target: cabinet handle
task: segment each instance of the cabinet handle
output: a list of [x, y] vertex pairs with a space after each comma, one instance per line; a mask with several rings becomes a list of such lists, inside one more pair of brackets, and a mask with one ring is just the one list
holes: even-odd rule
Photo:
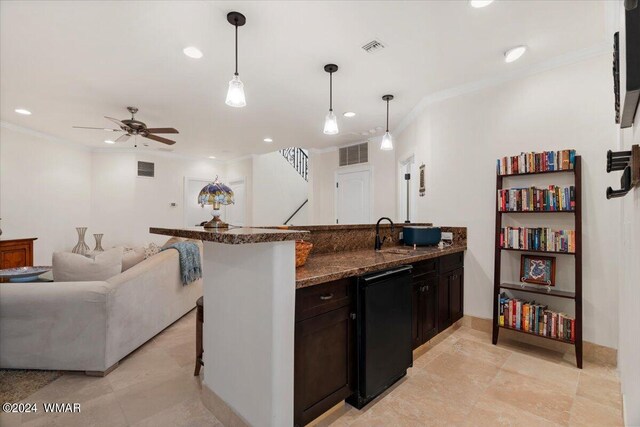
[[353, 320], [357, 319], [356, 318], [356, 313], [350, 313], [350, 318]]
[[324, 301], [332, 299], [334, 295], [333, 293], [329, 293], [330, 294], [321, 295], [319, 299]]

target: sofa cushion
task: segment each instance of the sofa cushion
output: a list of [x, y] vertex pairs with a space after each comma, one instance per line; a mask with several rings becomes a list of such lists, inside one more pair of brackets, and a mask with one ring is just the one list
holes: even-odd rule
[[134, 266], [139, 263], [145, 260], [145, 247], [136, 247], [134, 248], [125, 248], [122, 259], [122, 270], [123, 272]]
[[161, 247], [154, 243], [150, 243], [149, 245], [144, 248], [145, 252], [144, 258], [147, 259], [157, 254], [161, 251]]
[[123, 247], [117, 247], [96, 255], [94, 259], [91, 259], [79, 254], [60, 252], [53, 253], [52, 266], [54, 281], [59, 282], [96, 281], [103, 281], [121, 273], [122, 269]]

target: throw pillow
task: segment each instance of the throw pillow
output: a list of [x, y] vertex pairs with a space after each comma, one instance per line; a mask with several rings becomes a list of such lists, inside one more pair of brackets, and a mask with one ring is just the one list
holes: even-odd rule
[[123, 272], [145, 260], [145, 247], [137, 247], [135, 248], [126, 248], [123, 254], [122, 263], [122, 270]]
[[106, 280], [118, 274], [122, 271], [122, 262], [123, 248], [119, 247], [110, 249], [95, 256], [95, 259], [88, 258], [82, 255], [70, 253], [57, 252], [53, 254], [52, 265], [53, 277], [55, 282], [96, 281], [101, 281]]
[[159, 253], [161, 249], [161, 247], [154, 243], [150, 243], [146, 248], [145, 246], [145, 253], [144, 258], [147, 259]]

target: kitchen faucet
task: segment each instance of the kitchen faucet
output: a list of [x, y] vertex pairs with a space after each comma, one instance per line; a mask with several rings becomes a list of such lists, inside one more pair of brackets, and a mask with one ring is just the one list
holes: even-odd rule
[[385, 235], [385, 237], [381, 239], [380, 236], [380, 232], [379, 228], [380, 224], [381, 221], [386, 220], [391, 224], [391, 232], [393, 236], [394, 228], [394, 224], [392, 220], [390, 218], [386, 217], [382, 217], [377, 221], [376, 225], [376, 229], [375, 244], [374, 249], [377, 251], [381, 249], [382, 245], [383, 244], [387, 237]]

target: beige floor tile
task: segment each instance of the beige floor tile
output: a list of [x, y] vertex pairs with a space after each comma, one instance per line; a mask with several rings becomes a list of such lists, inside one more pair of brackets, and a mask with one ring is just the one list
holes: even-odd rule
[[175, 360], [178, 365], [182, 367], [190, 365], [195, 368], [195, 357], [196, 353], [195, 346], [195, 340], [193, 343], [183, 344], [179, 344], [166, 348], [167, 354]]
[[553, 427], [558, 425], [538, 416], [508, 404], [500, 400], [492, 399], [484, 395], [476, 404], [466, 418], [464, 424], [467, 427], [499, 427], [497, 426], [514, 427], [518, 426], [527, 427]]
[[185, 401], [163, 411], [161, 411], [132, 425], [132, 427], [222, 427], [222, 425], [202, 403], [199, 397], [195, 400]]
[[443, 353], [423, 369], [427, 373], [432, 375], [440, 381], [448, 381], [452, 383], [458, 383], [467, 387], [472, 387], [483, 391], [499, 372], [499, 368], [492, 364], [480, 360], [476, 360], [472, 357], [457, 353]]
[[560, 391], [555, 387], [554, 382], [549, 382], [523, 375], [510, 372], [506, 370], [501, 370], [487, 390], [486, 395], [489, 399], [499, 400], [535, 415], [542, 417], [552, 422], [563, 425], [568, 423], [574, 396]]
[[156, 348], [154, 349], [134, 353], [122, 360], [117, 368], [105, 377], [110, 383], [114, 390], [120, 390], [128, 387], [151, 379], [166, 378], [174, 375], [181, 371], [181, 365], [164, 350]]
[[179, 371], [171, 377], [163, 377], [152, 379], [137, 383], [128, 387], [114, 391], [114, 393], [122, 409], [128, 422], [132, 424], [154, 415], [160, 412], [186, 401], [191, 401], [200, 400], [200, 391], [194, 377], [187, 377], [183, 371]]
[[591, 400], [597, 403], [609, 406], [617, 410], [622, 410], [622, 396], [619, 382], [596, 375], [591, 375], [585, 372], [581, 373], [577, 390], [577, 395]]
[[579, 396], [577, 396], [571, 410], [570, 426], [623, 426], [624, 424], [621, 410], [597, 403], [590, 399]]
[[491, 339], [491, 332], [480, 331], [466, 326], [462, 326], [455, 334], [458, 338], [464, 338], [475, 341], [487, 344], [492, 344]]
[[570, 395], [574, 395], [576, 392], [581, 373], [577, 367], [572, 367], [559, 364], [535, 357], [518, 353], [513, 353], [501, 368], [504, 370], [553, 383], [555, 387]]
[[[81, 413], [70, 413], [56, 414], [54, 417], [55, 425], [59, 427], [124, 427], [128, 426], [123, 413], [113, 393], [110, 393], [82, 403]], [[48, 414], [47, 417], [54, 415]]]
[[18, 413], [7, 413], [0, 411], [0, 426], [5, 427], [13, 427], [20, 426], [22, 422], [22, 414]]
[[495, 366], [500, 367], [504, 364], [511, 354], [511, 351], [495, 346], [489, 343], [483, 343], [463, 338], [459, 338], [446, 352], [463, 355], [473, 359], [474, 361], [487, 363]]

